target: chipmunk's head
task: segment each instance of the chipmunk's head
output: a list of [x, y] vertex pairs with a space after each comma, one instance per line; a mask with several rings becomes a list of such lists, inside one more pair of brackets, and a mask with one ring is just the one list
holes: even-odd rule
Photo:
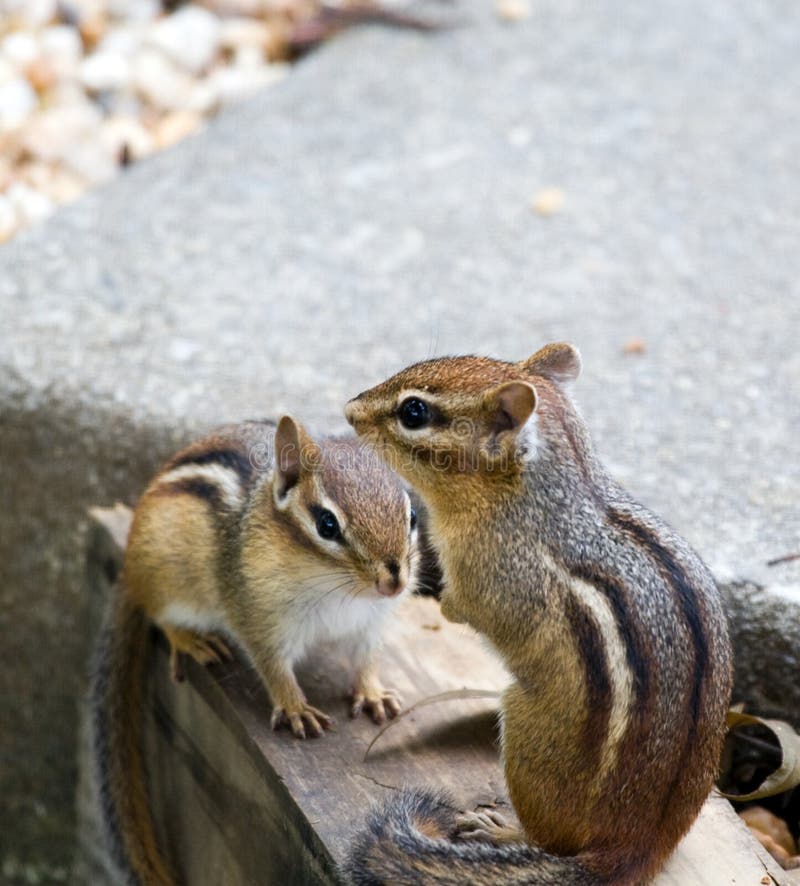
[[513, 363], [473, 356], [440, 358], [417, 363], [354, 398], [346, 406], [345, 415], [357, 433], [378, 450], [384, 459], [423, 493], [452, 490], [452, 476], [471, 477], [486, 473], [497, 477], [515, 475], [525, 461], [535, 456], [537, 441], [537, 410], [540, 399], [536, 384], [541, 379], [543, 389], [575, 380], [580, 372], [580, 356], [575, 346], [563, 343], [546, 346], [524, 361]]
[[279, 422], [275, 436], [275, 465], [273, 475], [273, 496], [276, 507], [292, 525], [308, 564], [308, 576], [323, 575], [331, 579], [323, 585], [347, 595], [364, 594], [395, 598], [413, 583], [416, 557], [416, 514], [399, 478], [371, 451], [355, 439], [331, 439], [316, 443], [295, 419], [285, 415]]

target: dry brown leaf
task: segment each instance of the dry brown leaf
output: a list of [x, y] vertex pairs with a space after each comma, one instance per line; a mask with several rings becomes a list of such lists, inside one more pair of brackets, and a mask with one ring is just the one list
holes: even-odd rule
[[797, 851], [797, 846], [785, 821], [764, 807], [756, 805], [743, 810], [738, 813], [751, 830], [757, 831], [768, 837], [784, 850], [787, 855], [795, 855]]

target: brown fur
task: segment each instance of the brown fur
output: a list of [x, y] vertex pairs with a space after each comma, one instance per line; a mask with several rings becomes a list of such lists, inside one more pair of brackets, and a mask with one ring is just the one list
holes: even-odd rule
[[[612, 481], [594, 455], [587, 433], [565, 386], [577, 377], [581, 363], [573, 346], [556, 343], [517, 364], [476, 357], [441, 358], [412, 366], [348, 403], [347, 419], [417, 490], [428, 506], [432, 541], [441, 558], [444, 583], [441, 612], [450, 620], [468, 623], [489, 638], [515, 679], [503, 697], [503, 751], [509, 794], [529, 844], [543, 849], [522, 883], [582, 882], [589, 871], [593, 882], [625, 886], [646, 882], [661, 866], [695, 818], [712, 785], [720, 753], [731, 683], [731, 661], [724, 616], [714, 580], [689, 545]], [[466, 855], [459, 840], [436, 847], [436, 882], [493, 882]], [[406, 397], [419, 397], [429, 406], [430, 424], [409, 431], [399, 419]], [[353, 857], [349, 871], [358, 883], [383, 883], [385, 871]], [[391, 882], [414, 883], [417, 858], [405, 848], [407, 879], [397, 879], [398, 859]], [[420, 843], [421, 864], [430, 865], [432, 848]], [[391, 845], [381, 845], [382, 858], [392, 855]]]
[[[374, 663], [383, 624], [401, 593], [413, 582], [416, 555], [415, 534], [410, 527], [410, 501], [399, 480], [373, 453], [353, 439], [314, 441], [298, 422], [285, 416], [279, 424], [249, 422], [224, 428], [176, 454], [152, 480], [135, 509], [114, 616], [105, 633], [94, 680], [95, 748], [112, 846], [120, 864], [131, 880], [149, 886], [174, 882], [157, 845], [149, 815], [139, 719], [147, 622], [158, 624], [170, 644], [173, 675], [181, 680], [185, 654], [205, 665], [230, 656], [229, 643], [236, 643], [255, 666], [271, 699], [273, 727], [288, 725], [297, 737], [318, 736], [333, 723], [328, 715], [309, 705], [294, 675], [294, 664], [319, 642], [333, 639], [350, 658], [353, 670], [351, 716], [364, 710], [378, 723], [400, 710], [396, 695], [382, 686]], [[326, 511], [334, 515], [341, 533], [326, 539], [318, 529], [319, 516]]]

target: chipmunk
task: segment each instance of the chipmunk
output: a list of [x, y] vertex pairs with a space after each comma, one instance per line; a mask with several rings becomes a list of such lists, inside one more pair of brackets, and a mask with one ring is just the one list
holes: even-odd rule
[[598, 460], [568, 390], [581, 368], [578, 350], [564, 343], [549, 345], [518, 364], [474, 356], [435, 359], [413, 365], [347, 403], [346, 415], [352, 427], [415, 487], [429, 510], [431, 539], [440, 556], [444, 581], [440, 607], [446, 619], [468, 624], [489, 639], [514, 679], [502, 697], [502, 747], [508, 792], [522, 829], [513, 828], [492, 811], [456, 817], [446, 797], [419, 789], [397, 793], [384, 810], [375, 812], [351, 848], [345, 872], [356, 884], [558, 884], [562, 886], [629, 886], [645, 882], [658, 870], [691, 825], [711, 789], [721, 752], [732, 680], [731, 651], [720, 597], [711, 574], [687, 543], [610, 479]]
[[169, 644], [172, 675], [181, 680], [183, 654], [205, 664], [230, 657], [230, 640], [239, 644], [258, 672], [272, 701], [272, 728], [287, 724], [296, 737], [318, 736], [333, 724], [329, 715], [308, 704], [292, 669], [319, 641], [332, 640], [347, 652], [355, 674], [350, 705], [352, 717], [365, 709], [378, 724], [398, 713], [401, 704], [395, 692], [382, 686], [376, 671], [375, 654], [384, 621], [414, 580], [416, 552], [416, 516], [401, 480], [355, 438], [313, 441], [298, 422], [285, 415], [278, 424], [254, 421], [225, 427], [174, 455], [148, 485], [134, 513], [117, 598], [99, 647], [93, 678], [94, 743], [102, 802], [116, 862], [132, 881], [151, 886], [176, 882], [158, 845], [148, 807], [140, 725], [147, 630], [151, 621], [162, 630]]

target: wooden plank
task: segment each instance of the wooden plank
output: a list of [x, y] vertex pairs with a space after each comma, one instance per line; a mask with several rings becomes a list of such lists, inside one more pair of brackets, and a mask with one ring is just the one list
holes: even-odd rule
[[157, 666], [151, 673], [146, 716], [146, 743], [150, 784], [160, 845], [164, 846], [180, 881], [189, 884], [211, 883], [242, 884], [294, 882], [316, 884], [337, 882], [333, 861], [284, 784], [254, 746], [231, 707], [207, 674], [194, 673], [191, 686], [174, 684], [168, 675], [167, 656], [160, 641], [156, 650]]
[[[459, 700], [419, 709], [388, 731], [365, 760], [365, 751], [378, 729], [365, 717], [349, 720], [344, 699], [351, 673], [334, 650], [322, 650], [299, 674], [311, 702], [336, 717], [337, 731], [303, 742], [269, 728], [269, 700], [252, 669], [241, 661], [205, 669], [189, 664], [186, 682], [177, 686], [170, 680], [164, 641], [152, 631], [153, 659], [144, 714], [152, 797], [161, 840], [185, 883], [223, 882], [232, 886], [261, 882], [337, 883], [336, 865], [370, 805], [404, 785], [429, 785], [449, 790], [460, 810], [493, 804], [510, 813], [497, 751], [496, 701]], [[443, 621], [435, 601], [416, 598], [405, 602], [397, 622], [391, 627], [381, 661], [384, 682], [398, 689], [407, 705], [436, 693], [463, 687], [500, 690], [507, 680], [504, 669], [471, 630]], [[714, 795], [654, 886], [759, 886], [768, 882], [788, 886], [792, 882], [754, 840], [726, 800]]]

